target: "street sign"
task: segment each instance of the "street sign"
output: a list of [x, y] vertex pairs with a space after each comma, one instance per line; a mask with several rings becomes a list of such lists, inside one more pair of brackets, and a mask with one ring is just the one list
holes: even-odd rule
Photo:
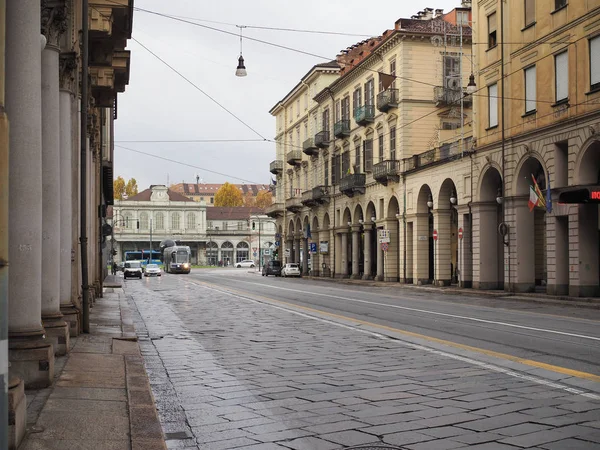
[[438, 234], [437, 230], [434, 230], [433, 233], [433, 240], [436, 241], [438, 240]]
[[280, 246], [280, 241], [278, 240], [276, 241], [275, 242], [275, 246], [278, 247]]
[[253, 256], [256, 257], [257, 256], [257, 252], [253, 252]]
[[271, 250], [269, 249], [264, 249], [263, 251], [263, 255], [265, 256], [269, 256], [271, 254]]
[[382, 243], [381, 244], [382, 251], [387, 252], [389, 248], [389, 244], [386, 242]]
[[459, 228], [458, 233], [458, 238], [462, 240], [463, 238], [463, 229], [461, 228]]
[[379, 230], [379, 243], [390, 243], [390, 234], [389, 230], [381, 229], [383, 230]]
[[285, 249], [285, 255], [286, 257], [290, 257], [290, 249]]
[[276, 233], [275, 236], [276, 239], [279, 239], [281, 237], [279, 233]]
[[308, 245], [310, 246], [309, 251], [312, 253], [316, 253], [317, 251], [317, 243], [315, 242], [313, 242]]

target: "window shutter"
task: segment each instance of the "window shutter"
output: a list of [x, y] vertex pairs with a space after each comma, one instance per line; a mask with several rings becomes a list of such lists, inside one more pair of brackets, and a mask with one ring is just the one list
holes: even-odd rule
[[498, 88], [497, 84], [493, 84], [488, 87], [489, 124], [489, 127], [493, 127], [498, 125]]
[[525, 24], [526, 26], [532, 24], [535, 20], [535, 0], [525, 0]]
[[590, 44], [590, 84], [591, 88], [596, 88], [600, 87], [600, 36], [597, 36], [589, 40]]
[[556, 93], [556, 101], [564, 100], [568, 98], [568, 52], [566, 51], [555, 56], [555, 71]]
[[496, 13], [492, 13], [492, 14], [488, 16], [488, 33], [491, 33], [497, 30], [497, 26]]
[[536, 67], [532, 65], [532, 67], [525, 69], [525, 96], [526, 100], [525, 111], [528, 112], [534, 111], [536, 108]]

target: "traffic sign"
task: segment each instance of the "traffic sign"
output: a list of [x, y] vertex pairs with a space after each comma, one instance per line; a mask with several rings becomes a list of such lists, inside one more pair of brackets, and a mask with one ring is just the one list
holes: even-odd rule
[[275, 236], [275, 238], [279, 239], [281, 237], [280, 234], [281, 233], [276, 233]]
[[434, 230], [433, 233], [433, 240], [436, 241], [438, 240], [438, 234], [437, 230]]
[[258, 247], [253, 247], [253, 252], [256, 253], [258, 249], [256, 248]]
[[291, 249], [285, 249], [285, 256], [288, 257], [289, 257], [291, 253], [290, 250]]
[[386, 242], [382, 243], [381, 244], [382, 251], [387, 252], [389, 248], [389, 244]]
[[313, 242], [309, 244], [310, 248], [310, 250], [308, 250], [312, 253], [316, 253], [317, 251], [317, 243], [315, 242]]
[[462, 240], [463, 238], [463, 230], [464, 229], [460, 228], [458, 230], [458, 238]]
[[257, 256], [257, 252], [253, 252], [253, 256], [256, 257]]
[[280, 241], [278, 240], [276, 241], [275, 242], [275, 246], [278, 247], [280, 246]]

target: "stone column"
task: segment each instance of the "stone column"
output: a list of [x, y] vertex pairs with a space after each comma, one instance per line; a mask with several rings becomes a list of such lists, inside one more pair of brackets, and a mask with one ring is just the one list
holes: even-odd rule
[[71, 259], [72, 249], [73, 219], [72, 200], [73, 196], [72, 183], [72, 153], [77, 150], [73, 146], [73, 131], [72, 122], [74, 98], [76, 69], [76, 56], [74, 52], [60, 55], [60, 91], [59, 95], [60, 131], [60, 254], [59, 258], [60, 274], [60, 308], [64, 319], [69, 325], [70, 336], [77, 336], [79, 331], [78, 310], [74, 307], [72, 291], [72, 267], [73, 263]]
[[302, 274], [304, 275], [308, 275], [308, 238], [303, 238], [301, 239], [303, 251], [302, 270]]
[[[512, 206], [515, 218], [515, 228], [516, 236], [515, 255], [512, 264], [516, 264], [516, 277], [511, 282], [509, 289], [518, 292], [531, 292], [535, 290], [535, 245], [534, 222], [534, 213], [529, 210], [527, 198], [512, 198]], [[508, 203], [506, 206], [510, 207]]]
[[10, 1], [6, 7], [6, 111], [10, 118], [9, 199], [9, 256], [11, 263], [11, 275], [9, 281], [9, 359], [11, 363], [11, 374], [18, 375], [24, 380], [26, 388], [46, 387], [51, 384], [54, 373], [54, 351], [51, 344], [45, 337], [45, 331], [41, 323], [42, 261], [42, 143], [41, 100], [41, 67], [40, 2]]
[[352, 272], [351, 279], [360, 279], [360, 259], [359, 261], [360, 253], [360, 239], [361, 225], [354, 224], [351, 228], [352, 238]]
[[42, 53], [42, 221], [42, 264], [44, 276], [41, 288], [42, 298], [42, 319], [47, 338], [52, 344], [56, 355], [65, 355], [69, 348], [69, 329], [60, 310], [61, 250], [61, 201], [60, 191], [61, 181], [59, 89], [59, 50], [58, 42], [60, 31], [66, 24], [57, 19], [60, 8], [43, 8], [42, 27], [48, 43]]
[[473, 287], [476, 289], [501, 289], [503, 282], [503, 271], [501, 255], [499, 253], [499, 240], [497, 228], [498, 228], [498, 205], [494, 202], [478, 203], [472, 205], [473, 221]]
[[373, 277], [371, 271], [372, 270], [371, 263], [372, 259], [371, 238], [372, 228], [373, 224], [370, 222], [365, 222], [364, 225], [364, 269], [363, 280], [371, 280]]
[[411, 217], [414, 217], [413, 242], [413, 262], [414, 266], [413, 275], [413, 283], [419, 285], [430, 283], [429, 264], [429, 213], [425, 212], [426, 213], [417, 213]]
[[348, 278], [349, 275], [348, 270], [348, 232], [346, 228], [341, 234], [341, 278]]
[[433, 211], [434, 221], [438, 236], [437, 242], [434, 240], [435, 252], [434, 256], [435, 272], [435, 284], [439, 286], [448, 286], [451, 284], [452, 274], [451, 266], [452, 258], [451, 251], [452, 247], [451, 216], [451, 209], [438, 209]]
[[319, 239], [320, 233], [316, 230], [311, 230], [312, 234], [312, 238], [315, 243], [316, 241], [316, 252], [311, 255], [311, 276], [319, 277], [321, 273], [320, 260], [320, 237]]
[[[385, 265], [385, 253], [382, 248], [378, 242], [376, 253], [377, 259], [377, 268], [376, 281], [384, 281]], [[374, 231], [377, 235], [377, 243], [379, 240], [379, 232], [377, 227]]]
[[288, 249], [290, 250], [289, 255], [290, 255], [284, 263], [290, 263], [294, 261], [294, 256], [293, 239], [290, 239], [286, 240], [286, 249]]
[[[294, 250], [295, 248], [293, 262], [299, 264], [301, 256], [300, 252], [301, 246], [301, 235], [302, 234], [298, 233], [294, 236]], [[304, 258], [306, 257], [305, 255]]]
[[334, 270], [334, 276], [337, 278], [341, 277], [342, 269], [342, 232], [336, 229], [334, 232], [334, 236], [335, 242], [333, 258]]
[[388, 250], [384, 254], [384, 276], [383, 280], [387, 282], [399, 282], [399, 266], [398, 262], [399, 258], [399, 250], [400, 246], [399, 241], [399, 234], [400, 232], [398, 219], [384, 219], [385, 227], [388, 231], [390, 241], [388, 245]]
[[472, 225], [468, 207], [462, 205], [457, 207], [458, 213], [458, 229], [463, 229], [463, 236], [461, 240], [457, 235], [458, 241], [458, 255], [459, 283], [460, 287], [472, 288], [473, 272], [472, 234]]

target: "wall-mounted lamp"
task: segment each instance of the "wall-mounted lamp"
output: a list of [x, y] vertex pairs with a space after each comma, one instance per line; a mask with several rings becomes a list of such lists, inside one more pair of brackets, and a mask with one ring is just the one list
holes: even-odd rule
[[348, 221], [347, 224], [348, 226], [352, 226], [352, 222], [350, 221]]
[[361, 225], [364, 224], [364, 220], [363, 219], [359, 219], [359, 222]]
[[496, 200], [496, 201], [500, 206], [503, 203], [502, 190], [501, 188], [498, 188]]
[[453, 190], [450, 198], [450, 203], [453, 205], [455, 205], [457, 202], [456, 194]]
[[243, 77], [247, 76], [247, 73], [244, 62], [244, 59], [242, 55], [242, 29], [246, 27], [241, 25], [236, 25], [240, 30], [240, 55], [238, 59], [238, 65], [236, 69], [235, 75], [239, 77]]
[[472, 95], [473, 94], [477, 91], [477, 87], [475, 82], [475, 78], [473, 73], [471, 73], [471, 74], [469, 77], [469, 82], [466, 88], [466, 91], [468, 95]]
[[47, 39], [45, 35], [44, 34], [40, 34], [40, 40], [41, 50], [43, 51], [45, 48], [47, 44]]
[[372, 216], [371, 219], [372, 222], [375, 222], [376, 221], [376, 217], [374, 216]]
[[398, 219], [401, 219], [402, 217], [403, 216], [399, 213], [398, 213], [394, 216]]
[[427, 203], [428, 208], [430, 208], [430, 210], [433, 206], [433, 202], [431, 194], [430, 193]]

